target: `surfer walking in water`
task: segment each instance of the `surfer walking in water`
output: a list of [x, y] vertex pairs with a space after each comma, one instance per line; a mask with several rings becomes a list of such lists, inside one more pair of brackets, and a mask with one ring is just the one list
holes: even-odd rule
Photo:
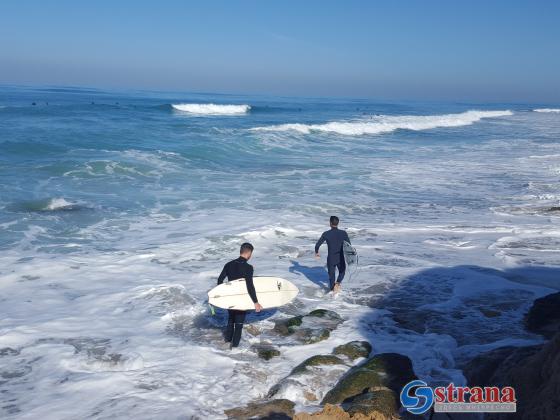
[[[230, 281], [240, 279], [245, 279], [248, 294], [254, 303], [256, 312], [260, 312], [263, 308], [258, 302], [253, 280], [253, 266], [247, 262], [251, 258], [254, 247], [249, 243], [243, 243], [240, 248], [240, 257], [226, 263], [218, 278], [217, 285], [222, 284], [226, 278]], [[245, 322], [246, 311], [228, 309], [228, 321], [224, 336], [226, 342], [231, 343], [231, 348], [238, 347], [241, 337], [244, 320]]]
[[[319, 248], [326, 240], [328, 249], [327, 263], [330, 289], [335, 293], [339, 292], [341, 287], [340, 284], [344, 278], [346, 267], [343, 250], [344, 241], [351, 242], [346, 231], [338, 229], [339, 219], [337, 216], [330, 216], [330, 225], [331, 229], [323, 233], [315, 246], [315, 250], [316, 258], [320, 258]], [[336, 270], [338, 270], [338, 276], [335, 283]]]

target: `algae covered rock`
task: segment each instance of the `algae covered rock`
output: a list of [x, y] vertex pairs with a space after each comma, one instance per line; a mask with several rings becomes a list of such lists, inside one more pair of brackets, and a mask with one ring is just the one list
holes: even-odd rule
[[351, 342], [338, 346], [333, 350], [333, 354], [338, 355], [342, 355], [348, 357], [351, 361], [361, 357], [366, 358], [368, 357], [372, 350], [372, 347], [370, 343], [366, 341], [351, 341]]
[[290, 375], [301, 373], [307, 370], [308, 367], [327, 365], [334, 365], [338, 364], [340, 365], [344, 365], [344, 363], [339, 357], [332, 355], [316, 355], [307, 359], [301, 363], [293, 369]]
[[395, 353], [384, 353], [372, 357], [363, 363], [351, 369], [325, 396], [321, 404], [338, 404], [344, 402], [350, 401], [358, 395], [366, 393], [369, 389], [377, 387], [385, 387], [398, 393], [406, 383], [416, 378], [412, 367], [412, 363], [408, 357]]
[[391, 418], [398, 412], [399, 406], [397, 395], [393, 390], [385, 387], [375, 387], [366, 393], [356, 396], [346, 408], [346, 410], [350, 415], [355, 416], [359, 414], [370, 417], [381, 414], [387, 418]]
[[300, 343], [307, 344], [311, 344], [328, 339], [331, 332], [344, 320], [336, 312], [323, 309], [317, 309], [306, 315], [300, 315], [284, 319], [276, 320], [273, 332], [284, 337], [288, 337]]
[[270, 344], [256, 344], [251, 347], [253, 351], [257, 353], [258, 357], [265, 360], [269, 360], [280, 355], [280, 351]]
[[286, 399], [278, 399], [274, 400], [250, 403], [245, 407], [241, 407], [230, 409], [224, 411], [225, 415], [230, 419], [242, 420], [266, 418], [269, 419], [287, 420], [292, 418], [294, 414], [294, 409], [295, 404], [291, 401]]

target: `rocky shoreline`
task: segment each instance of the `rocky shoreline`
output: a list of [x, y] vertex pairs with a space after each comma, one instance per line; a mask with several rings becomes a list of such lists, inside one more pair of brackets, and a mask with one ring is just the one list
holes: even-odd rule
[[[288, 375], [271, 388], [264, 400], [252, 402], [246, 406], [226, 410], [224, 414], [233, 419], [280, 419], [313, 420], [342, 419], [355, 420], [391, 420], [409, 416], [400, 407], [400, 391], [405, 384], [416, 378], [411, 360], [406, 356], [395, 353], [383, 353], [371, 355], [373, 345], [366, 341], [352, 341], [334, 348], [331, 354], [315, 355], [296, 366]], [[560, 412], [560, 293], [554, 293], [536, 300], [524, 319], [528, 331], [543, 335], [548, 341], [539, 345], [523, 347], [502, 347], [479, 355], [462, 366], [468, 384], [474, 386], [512, 386], [516, 389], [518, 402], [516, 415], [487, 414], [484, 419], [555, 419]], [[278, 321], [274, 329], [277, 334], [296, 337], [307, 344], [327, 339], [330, 332], [344, 320], [333, 311], [317, 310], [308, 314]], [[301, 389], [303, 397], [310, 402], [320, 401], [321, 410], [314, 413], [295, 413], [295, 405], [283, 391], [294, 388]], [[316, 378], [332, 378], [333, 387], [324, 395], [318, 395], [313, 385]], [[255, 349], [264, 360], [279, 355], [278, 349]], [[319, 328], [309, 323], [319, 321]]]

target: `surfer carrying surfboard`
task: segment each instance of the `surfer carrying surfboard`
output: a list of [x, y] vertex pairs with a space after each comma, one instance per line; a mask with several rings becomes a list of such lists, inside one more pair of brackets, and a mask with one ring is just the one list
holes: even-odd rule
[[[339, 219], [337, 216], [330, 216], [330, 225], [331, 229], [323, 233], [315, 246], [315, 250], [316, 258], [320, 258], [319, 249], [326, 240], [328, 249], [327, 263], [329, 280], [330, 290], [336, 293], [340, 291], [340, 284], [344, 278], [346, 266], [343, 249], [344, 243], [346, 240], [350, 244], [350, 240], [346, 231], [338, 229]], [[338, 276], [335, 283], [336, 268], [338, 271]]]
[[[258, 302], [253, 280], [253, 266], [247, 262], [251, 258], [254, 247], [249, 243], [243, 243], [240, 248], [240, 257], [227, 263], [226, 263], [218, 278], [217, 284], [219, 285], [223, 283], [226, 277], [230, 281], [241, 279], [245, 279], [248, 294], [253, 302], [256, 312], [260, 312], [263, 308]], [[246, 311], [228, 309], [228, 321], [224, 337], [226, 342], [231, 343], [231, 348], [237, 347], [240, 341], [244, 321], [246, 315]]]

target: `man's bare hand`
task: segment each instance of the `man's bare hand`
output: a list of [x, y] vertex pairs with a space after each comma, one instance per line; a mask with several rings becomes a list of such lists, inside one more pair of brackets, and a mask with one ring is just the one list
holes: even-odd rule
[[261, 306], [258, 302], [256, 303], [255, 304], [255, 311], [258, 312], [262, 311], [263, 308], [262, 305]]
[[316, 253], [315, 256], [316, 259], [320, 259], [320, 254], [318, 253]]

